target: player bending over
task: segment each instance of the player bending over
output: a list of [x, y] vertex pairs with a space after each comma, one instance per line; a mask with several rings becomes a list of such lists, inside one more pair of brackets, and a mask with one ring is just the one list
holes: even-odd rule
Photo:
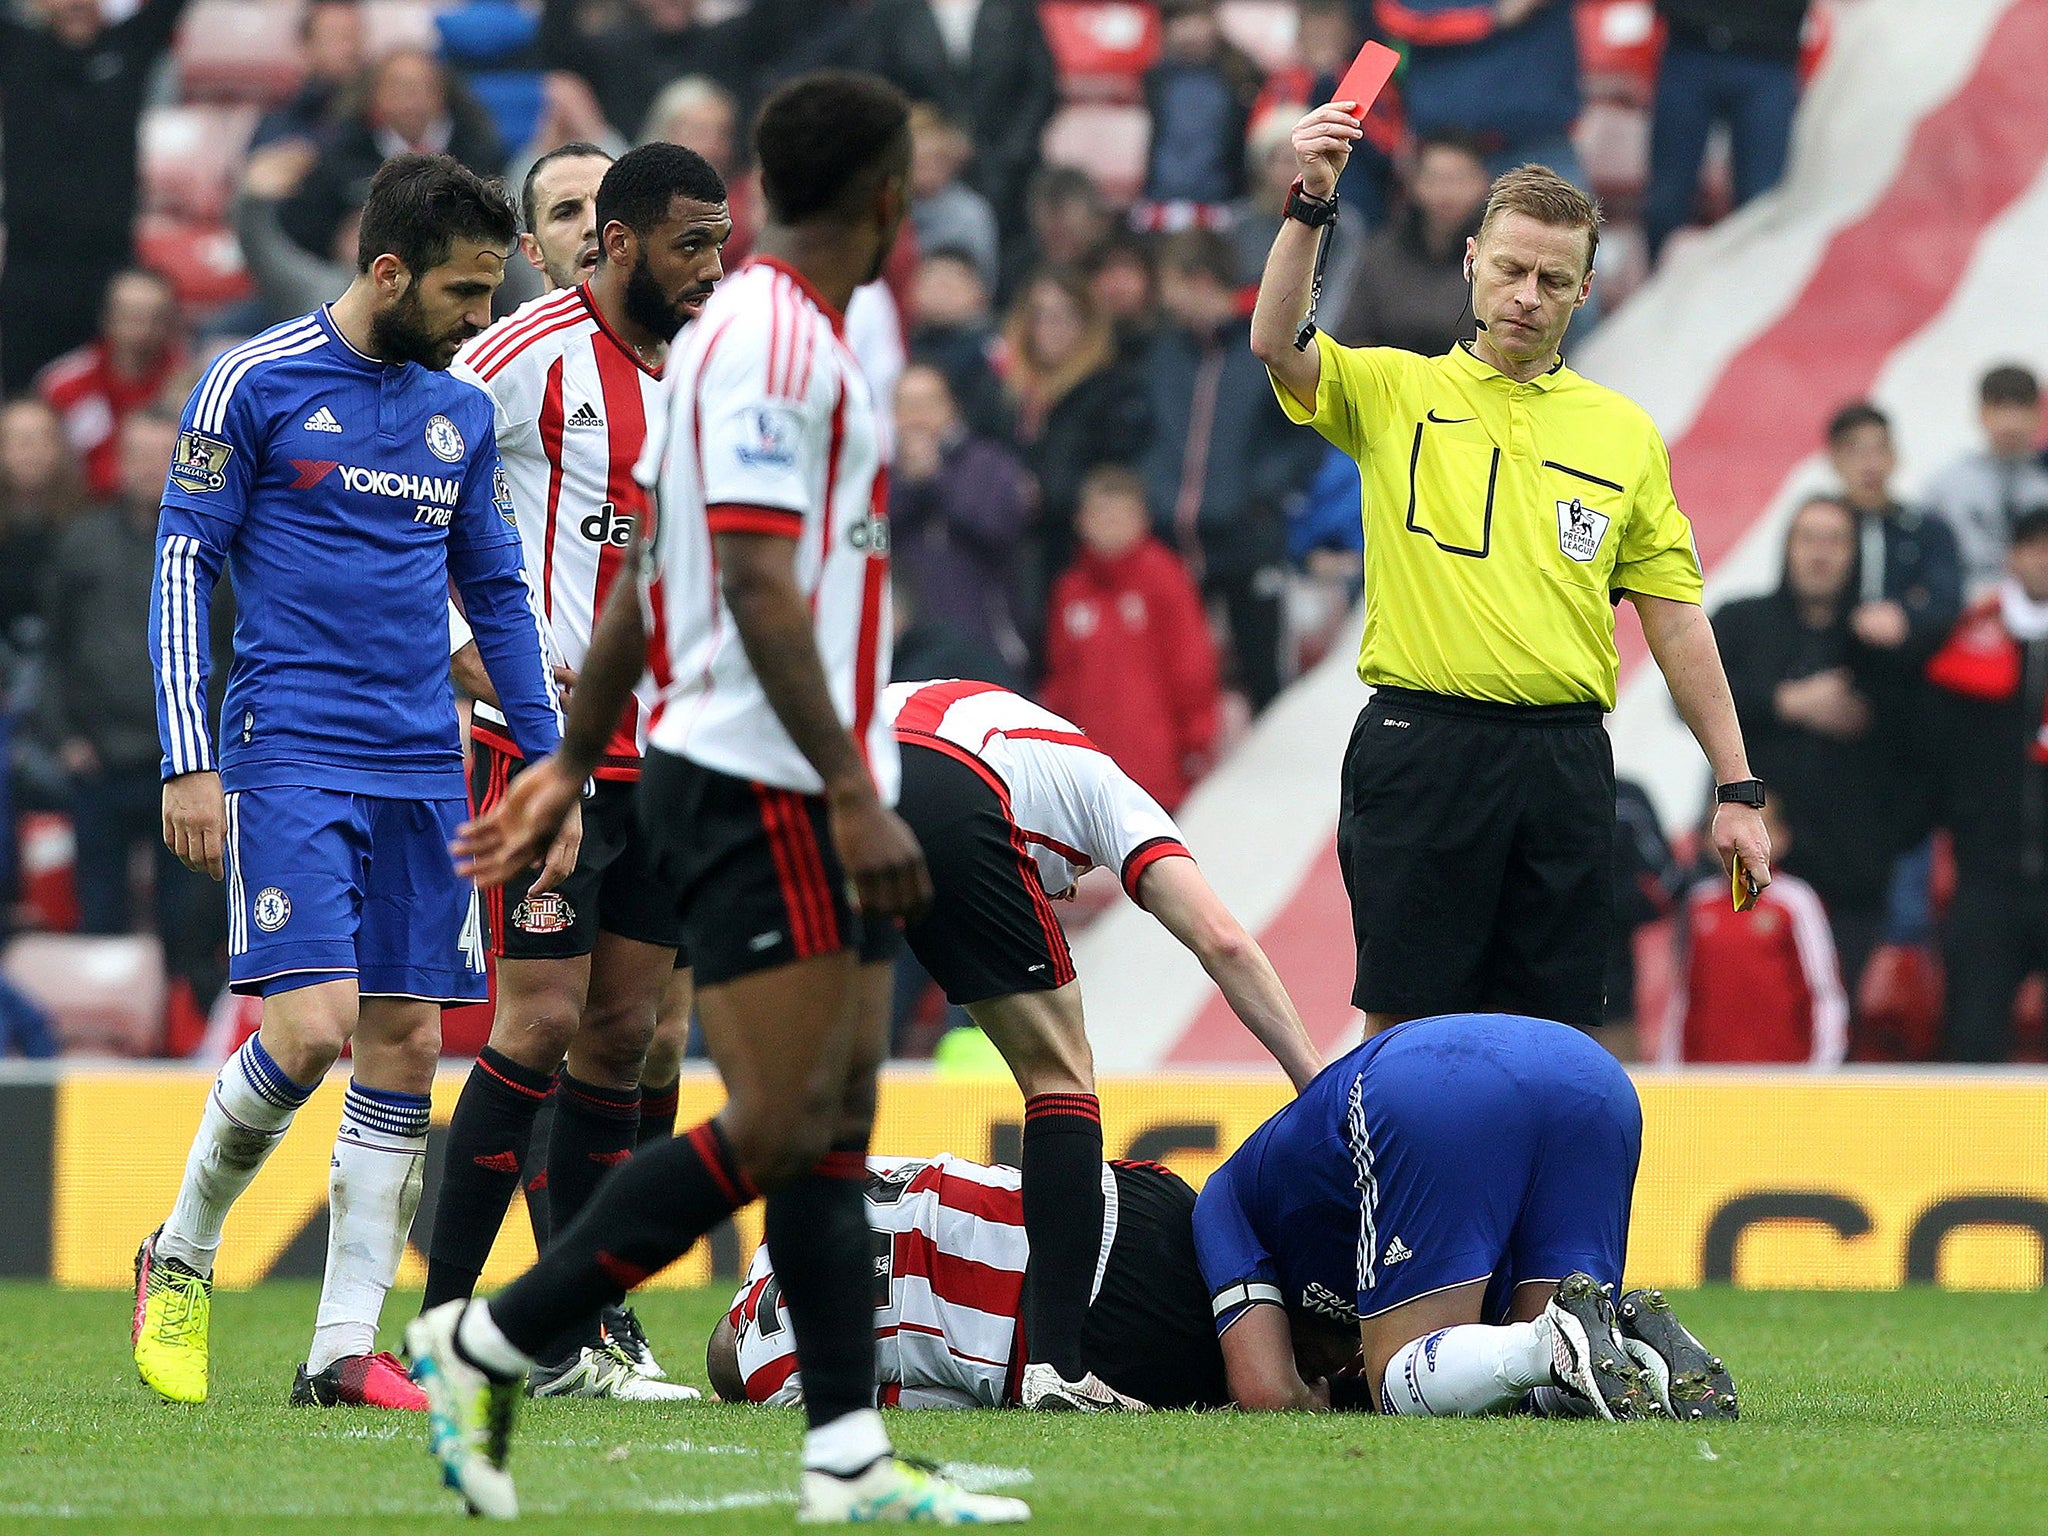
[[[450, 579], [459, 590], [522, 752], [552, 752], [559, 730], [540, 615], [524, 577], [488, 399], [446, 372], [459, 346], [484, 328], [517, 228], [505, 194], [444, 156], [408, 155], [389, 160], [372, 182], [362, 218], [357, 278], [336, 302], [222, 354], [192, 394], [164, 496], [151, 601], [151, 640], [164, 748], [164, 838], [187, 865], [226, 880], [231, 986], [264, 997], [261, 1028], [224, 1067], [210, 1092], [172, 1213], [138, 1251], [132, 1349], [142, 1379], [167, 1399], [197, 1403], [207, 1396], [211, 1276], [225, 1218], [344, 1046], [353, 1041], [353, 1069], [332, 1160], [328, 1259], [311, 1352], [292, 1390], [293, 1403], [421, 1408], [425, 1400], [388, 1354], [373, 1353], [380, 1306], [395, 1276], [420, 1192], [441, 1007], [485, 999], [485, 958], [475, 893], [446, 850], [466, 811], [457, 719], [443, 651]], [[208, 600], [223, 563], [231, 570], [239, 611], [218, 759], [206, 721]], [[571, 821], [548, 857], [555, 877], [575, 861], [578, 823]]]
[[[1020, 1404], [1025, 1363], [1022, 1295], [1029, 1253], [1020, 1171], [941, 1154], [932, 1159], [868, 1159], [866, 1219], [875, 1236], [874, 1322], [881, 1404], [903, 1408], [994, 1408]], [[1111, 1388], [1162, 1408], [1216, 1407], [1228, 1401], [1226, 1383], [1191, 1237], [1195, 1192], [1173, 1172], [1150, 1162], [1117, 1162], [1097, 1167], [1104, 1215], [1091, 1265], [1091, 1292], [1080, 1342], [1083, 1367]], [[715, 1327], [706, 1356], [710, 1381], [722, 1400], [784, 1406], [803, 1401], [794, 1340], [767, 1244], [760, 1246], [730, 1311]]]
[[1198, 957], [1232, 1008], [1299, 1087], [1315, 1074], [1321, 1062], [1267, 957], [1210, 888], [1168, 814], [1072, 723], [992, 684], [958, 680], [893, 685], [887, 698], [903, 760], [902, 813], [926, 849], [936, 898], [928, 914], [907, 928], [908, 943], [951, 1002], [962, 1005], [1004, 1055], [1026, 1099], [1022, 1153], [1023, 1219], [1031, 1241], [1026, 1335], [1032, 1351], [1020, 1387], [1025, 1407], [1093, 1411], [1142, 1409], [1146, 1403], [1093, 1378], [1083, 1364], [1083, 1335], [1103, 1218], [1101, 1124], [1079, 981], [1051, 900], [1071, 895], [1078, 877], [1097, 864], [1117, 872], [1127, 893]]
[[1333, 1064], [1210, 1176], [1194, 1210], [1195, 1241], [1234, 1400], [1246, 1408], [1312, 1409], [1372, 1404], [1392, 1414], [1452, 1416], [1514, 1410], [1628, 1420], [1662, 1412], [1678, 1419], [1735, 1418], [1738, 1400], [1725, 1368], [1679, 1325], [1659, 1292], [1629, 1291], [1616, 1306], [1641, 1139], [1640, 1107], [1628, 1076], [1603, 1047], [1565, 1025], [1512, 1015], [1463, 1014], [1407, 1022], [1377, 1035]]
[[[554, 1093], [547, 1186], [551, 1224], [568, 1227], [605, 1173], [632, 1155], [641, 1115], [640, 1073], [681, 940], [674, 896], [659, 876], [633, 806], [652, 691], [642, 688], [618, 719], [583, 806], [584, 834], [576, 869], [550, 887], [535, 867], [485, 899], [498, 965], [497, 1016], [453, 1114], [422, 1310], [472, 1294], [520, 1178], [540, 1106]], [[630, 151], [605, 171], [595, 196], [599, 260], [587, 281], [533, 301], [462, 349], [453, 370], [490, 395], [529, 579], [541, 593], [557, 648], [569, 668], [582, 666], [595, 619], [619, 574], [643, 496], [631, 473], [662, 403], [661, 374], [671, 338], [696, 316], [722, 273], [719, 251], [731, 231], [724, 184], [710, 164], [685, 147], [656, 142]], [[579, 1320], [542, 1350], [534, 1394], [655, 1400], [696, 1397], [695, 1389], [666, 1381], [651, 1352], [632, 1351], [638, 1324], [624, 1308]], [[492, 808], [527, 766], [492, 701], [477, 703], [470, 791], [479, 815]]]

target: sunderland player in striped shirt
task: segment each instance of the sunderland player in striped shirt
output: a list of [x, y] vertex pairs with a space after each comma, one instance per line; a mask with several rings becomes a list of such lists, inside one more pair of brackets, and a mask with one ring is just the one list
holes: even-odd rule
[[534, 860], [596, 766], [647, 660], [661, 688], [640, 783], [642, 817], [678, 899], [699, 985], [699, 1019], [730, 1096], [718, 1116], [618, 1168], [527, 1274], [491, 1301], [451, 1302], [422, 1315], [407, 1333], [446, 1479], [478, 1513], [511, 1518], [518, 1502], [505, 1466], [512, 1418], [534, 1357], [560, 1329], [670, 1264], [731, 1211], [767, 1192], [766, 1227], [799, 1339], [808, 1421], [798, 1513], [800, 1522], [994, 1523], [1029, 1518], [1022, 1502], [969, 1493], [897, 1457], [876, 1408], [870, 1243], [862, 1199], [897, 920], [919, 914], [931, 893], [917, 841], [894, 811], [899, 754], [878, 704], [889, 666], [886, 493], [878, 406], [842, 334], [844, 307], [857, 286], [878, 276], [907, 208], [908, 102], [875, 77], [826, 71], [788, 82], [761, 109], [754, 140], [769, 216], [753, 263], [723, 284], [671, 356], [668, 410], [651, 432], [639, 475], [655, 492], [657, 583], [612, 595], [596, 629], [560, 755], [527, 767], [497, 811], [465, 830], [459, 846], [479, 880], [500, 883]]
[[[1030, 1252], [1020, 1170], [943, 1155], [921, 1159], [870, 1158], [866, 1195], [867, 1223], [876, 1236], [875, 1327], [882, 1404], [909, 1409], [997, 1408], [1019, 1404], [1024, 1366], [1024, 1293]], [[1193, 1244], [1194, 1191], [1171, 1170], [1150, 1161], [1116, 1161], [1096, 1168], [1102, 1215], [1092, 1253], [1084, 1356], [1089, 1370], [1125, 1393], [1162, 1408], [1221, 1407], [1230, 1399]], [[803, 1383], [770, 1249], [763, 1243], [706, 1352], [712, 1388], [726, 1401], [788, 1406], [802, 1401]]]
[[967, 680], [896, 683], [885, 698], [903, 760], [902, 813], [927, 851], [935, 896], [931, 911], [908, 927], [909, 945], [952, 1003], [963, 1006], [1003, 1054], [1026, 1098], [1022, 1153], [1024, 1219], [1030, 1231], [1032, 1273], [1026, 1332], [1032, 1354], [1021, 1378], [1020, 1401], [1029, 1408], [1116, 1412], [1148, 1406], [1089, 1371], [1082, 1344], [1102, 1222], [1102, 1131], [1080, 985], [1054, 906], [1091, 867], [1114, 870], [1127, 892], [1200, 960], [1238, 1016], [1300, 1088], [1320, 1070], [1321, 1060], [1266, 955], [1210, 888], [1170, 816], [1074, 724], [996, 685]]
[[[659, 877], [633, 811], [649, 695], [627, 702], [585, 798], [579, 863], [560, 883], [542, 888], [535, 868], [485, 897], [498, 973], [496, 1018], [451, 1121], [423, 1310], [472, 1293], [521, 1176], [537, 1113], [553, 1087], [554, 1107], [546, 1158], [551, 1226], [568, 1227], [605, 1173], [632, 1155], [641, 1109], [640, 1072], [682, 939], [673, 894]], [[697, 315], [722, 273], [719, 250], [732, 231], [722, 179], [692, 150], [658, 142], [630, 151], [605, 172], [595, 202], [601, 256], [589, 280], [533, 302], [465, 347], [453, 369], [490, 395], [528, 569], [566, 665], [581, 667], [594, 621], [622, 567], [643, 495], [631, 474], [662, 403], [661, 373], [671, 338]], [[625, 1308], [580, 1322], [546, 1349], [533, 1383], [536, 1394], [656, 1400], [697, 1396], [629, 1352], [641, 1334]], [[526, 765], [500, 711], [480, 699], [472, 731], [471, 801], [487, 812]]]
[[[475, 890], [454, 869], [446, 846], [465, 814], [462, 760], [444, 647], [449, 582], [460, 592], [522, 749], [539, 756], [557, 744], [559, 724], [543, 621], [523, 573], [487, 397], [446, 372], [459, 346], [485, 326], [517, 226], [505, 194], [443, 155], [392, 159], [373, 180], [362, 218], [357, 278], [336, 302], [223, 354], [193, 391], [164, 493], [151, 612], [164, 778], [164, 837], [185, 864], [227, 881], [231, 986], [264, 997], [262, 1025], [215, 1080], [171, 1215], [138, 1251], [133, 1346], [139, 1373], [164, 1398], [195, 1403], [207, 1397], [211, 1275], [225, 1217], [346, 1043], [355, 1053], [330, 1175], [330, 1252], [311, 1351], [292, 1390], [293, 1403], [423, 1408], [424, 1400], [374, 1338], [419, 1197], [441, 1007], [484, 999], [485, 957]], [[231, 570], [240, 611], [218, 755], [206, 723], [207, 607], [222, 564]], [[548, 855], [558, 872], [573, 865], [578, 822], [575, 818]]]

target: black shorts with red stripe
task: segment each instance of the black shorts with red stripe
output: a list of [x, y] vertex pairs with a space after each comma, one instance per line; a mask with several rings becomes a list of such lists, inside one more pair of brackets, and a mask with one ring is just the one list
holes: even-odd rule
[[849, 883], [830, 836], [824, 799], [716, 772], [673, 754], [652, 750], [645, 756], [639, 790], [639, 812], [658, 874], [676, 894], [685, 939], [699, 986], [712, 986], [815, 956], [852, 949], [863, 964], [892, 960], [900, 947], [900, 931], [893, 922], [864, 924], [848, 899]]
[[[575, 870], [552, 890], [535, 896], [530, 890], [539, 868], [525, 869], [502, 887], [482, 893], [494, 953], [505, 958], [542, 960], [581, 957], [593, 953], [600, 931], [641, 943], [679, 950], [678, 965], [688, 965], [674, 893], [656, 873], [637, 816], [632, 782], [600, 777], [582, 803], [582, 841]], [[480, 733], [473, 739], [470, 772], [471, 805], [480, 813], [497, 805], [525, 763]]]
[[1111, 1161], [1117, 1196], [1115, 1212], [1105, 1211], [1105, 1223], [1115, 1222], [1108, 1257], [1081, 1336], [1083, 1364], [1111, 1386], [1158, 1408], [1205, 1408], [1226, 1406], [1230, 1398], [1209, 1295], [1199, 1267], [1192, 1228], [1196, 1191], [1168, 1168], [1148, 1161]]
[[935, 896], [929, 914], [906, 930], [906, 938], [920, 962], [954, 1004], [965, 1005], [999, 997], [1055, 989], [1074, 979], [1075, 969], [1064, 933], [1020, 829], [1012, 819], [1007, 791], [998, 775], [967, 753], [942, 742], [929, 746], [901, 739], [902, 785], [898, 808], [925, 851]]

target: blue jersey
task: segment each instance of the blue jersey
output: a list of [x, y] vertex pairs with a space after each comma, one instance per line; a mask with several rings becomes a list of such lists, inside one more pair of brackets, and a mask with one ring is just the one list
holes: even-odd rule
[[[487, 397], [471, 384], [413, 363], [391, 367], [353, 349], [324, 308], [227, 351], [212, 365], [188, 401], [161, 508], [150, 627], [165, 778], [217, 767], [228, 791], [295, 785], [389, 798], [459, 799], [466, 795], [447, 646], [449, 582], [456, 587], [518, 743], [530, 760], [558, 745], [560, 721], [545, 625], [527, 582]], [[238, 607], [217, 758], [206, 723], [209, 594], [224, 562], [231, 574]]]
[[1640, 1109], [1626, 1073], [1600, 1044], [1566, 1025], [1514, 1015], [1465, 1014], [1413, 1021], [1380, 1033], [1327, 1067], [1296, 1099], [1261, 1126], [1206, 1182], [1193, 1218], [1197, 1253], [1221, 1331], [1253, 1304], [1268, 1302], [1347, 1326], [1433, 1292], [1477, 1281], [1489, 1282], [1482, 1315], [1500, 1316], [1516, 1284], [1587, 1270], [1605, 1283], [1620, 1280], [1640, 1137]]

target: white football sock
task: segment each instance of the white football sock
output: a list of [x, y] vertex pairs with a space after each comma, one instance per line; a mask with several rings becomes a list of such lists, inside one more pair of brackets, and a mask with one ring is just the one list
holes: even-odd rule
[[350, 1081], [330, 1172], [329, 1243], [323, 1286], [307, 1369], [316, 1374], [337, 1360], [373, 1351], [382, 1304], [395, 1279], [421, 1193], [430, 1108], [429, 1096], [363, 1088]]
[[534, 1360], [512, 1344], [495, 1322], [485, 1301], [472, 1301], [465, 1308], [457, 1323], [455, 1340], [458, 1352], [476, 1367], [501, 1380], [521, 1379], [533, 1368]]
[[1398, 1415], [1467, 1416], [1501, 1411], [1514, 1405], [1528, 1392], [1553, 1381], [1550, 1345], [1531, 1322], [1500, 1326], [1464, 1325], [1436, 1331], [1404, 1347], [1390, 1359], [1383, 1380], [1383, 1408]]
[[854, 1411], [808, 1431], [803, 1452], [803, 1465], [806, 1470], [824, 1472], [841, 1477], [852, 1477], [892, 1451], [891, 1442], [878, 1410], [867, 1408]]
[[211, 1274], [226, 1216], [280, 1140], [315, 1085], [299, 1085], [287, 1077], [263, 1047], [258, 1036], [251, 1036], [223, 1066], [211, 1090], [190, 1153], [174, 1208], [157, 1241], [157, 1253], [180, 1260], [204, 1274]]
[[1598, 1418], [1598, 1409], [1590, 1400], [1556, 1386], [1544, 1386], [1533, 1389], [1528, 1400], [1530, 1412], [1535, 1416], [1547, 1418]]

